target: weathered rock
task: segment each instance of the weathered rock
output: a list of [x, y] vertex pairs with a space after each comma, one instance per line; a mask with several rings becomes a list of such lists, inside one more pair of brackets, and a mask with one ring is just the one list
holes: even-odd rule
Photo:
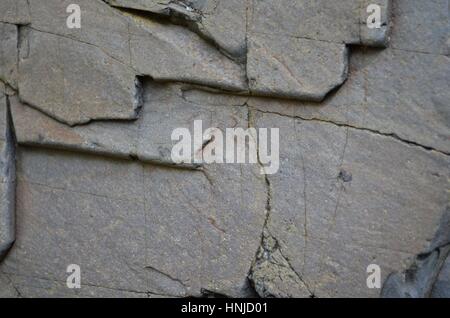
[[30, 23], [30, 14], [28, 2], [27, 0], [2, 0], [0, 4], [0, 22], [15, 24], [26, 24]]
[[[66, 262], [78, 264], [82, 269], [83, 285], [145, 293], [178, 296], [199, 296], [206, 292], [237, 296], [248, 295], [247, 275], [259, 243], [265, 215], [266, 185], [257, 165], [211, 165], [200, 170], [183, 170], [144, 165], [135, 161], [123, 161], [70, 153], [26, 149], [22, 151], [19, 161], [20, 165], [18, 195], [21, 199], [17, 209], [19, 229], [22, 234], [14, 250], [1, 269], [11, 277], [27, 275], [54, 281], [48, 294], [64, 295], [69, 292], [61, 292], [57, 282], [64, 282]], [[142, 116], [136, 123], [95, 123], [71, 128], [19, 103], [16, 97], [11, 96], [13, 113], [20, 143], [76, 150], [88, 150], [90, 144], [96, 146], [90, 150], [99, 153], [116, 151], [111, 147], [115, 146], [126, 155], [125, 144], [136, 146], [136, 139], [130, 138], [135, 134], [139, 137], [135, 155], [139, 158], [169, 158], [172, 146], [171, 135], [173, 129], [180, 127], [190, 128], [195, 119], [202, 119], [204, 127], [248, 127], [247, 110], [233, 97], [215, 104], [211, 93], [186, 91], [188, 99], [178, 85], [170, 85], [147, 82], [144, 87], [146, 93]], [[40, 293], [39, 289], [29, 289], [34, 283], [27, 278], [19, 289], [26, 294]], [[45, 246], [45, 252], [37, 253], [44, 241], [55, 242]], [[64, 249], [59, 249], [56, 243], [65, 245]], [[71, 225], [70, 229], [64, 226], [68, 221]], [[32, 217], [38, 212], [39, 220]]]
[[439, 248], [430, 253], [419, 255], [411, 267], [402, 273], [394, 273], [389, 276], [385, 282], [382, 289], [381, 296], [385, 298], [423, 298], [430, 297], [435, 283], [438, 278], [441, 269], [450, 251], [450, 246]]
[[[361, 0], [360, 14], [361, 18], [360, 23], [360, 44], [371, 47], [386, 47], [390, 41], [391, 23], [390, 19], [392, 10], [392, 0]], [[381, 10], [381, 17], [380, 24], [381, 24], [379, 28], [368, 28], [367, 22], [371, 13], [369, 5], [378, 5]]]
[[[359, 0], [330, 1], [324, 0], [313, 1], [305, 0], [283, 0], [277, 1], [261, 0], [253, 2], [252, 18], [250, 22], [250, 32], [255, 33], [283, 36], [346, 44], [358, 44], [379, 46], [386, 43], [387, 31], [387, 24], [390, 13], [390, 0], [379, 0], [375, 1]], [[379, 4], [382, 10], [382, 28], [372, 32], [367, 31], [367, 4]]]
[[48, 152], [30, 149], [21, 151], [20, 156], [18, 195], [21, 199], [17, 206], [18, 230], [21, 234], [13, 251], [1, 266], [1, 270], [9, 275], [27, 276], [62, 282], [66, 279], [65, 269], [70, 263], [81, 265], [83, 286], [97, 286], [105, 288], [174, 296], [201, 295], [203, 290], [235, 296], [247, 295], [247, 274], [258, 246], [265, 213], [264, 208], [266, 192], [264, 181], [256, 169], [248, 169], [238, 166], [210, 166], [205, 172], [170, 169], [142, 165], [136, 162], [128, 162], [88, 156], [76, 156], [59, 152]]
[[281, 298], [294, 297], [303, 298], [310, 297], [311, 293], [301, 277], [292, 267], [287, 259], [281, 252], [279, 244], [268, 232], [265, 228], [263, 235], [262, 243], [257, 255], [255, 264], [253, 266], [249, 276], [254, 288], [258, 295], [265, 298], [272, 297]]
[[15, 188], [16, 184], [15, 157], [15, 141], [13, 124], [10, 116], [7, 97], [3, 94], [4, 86], [0, 81], [0, 169], [0, 262], [4, 257], [14, 242], [15, 238]]
[[187, 24], [188, 27], [219, 46], [223, 51], [235, 57], [244, 57], [246, 48], [246, 37], [247, 9], [248, 1], [236, 0], [208, 0], [180, 1], [142, 0], [138, 1], [126, 0], [107, 0], [112, 6], [146, 11], [162, 15], [171, 17], [175, 23]]
[[450, 109], [447, 102], [450, 98], [450, 92], [447, 88], [449, 80], [450, 68], [450, 63], [447, 57], [388, 49], [382, 52], [354, 51], [348, 79], [343, 87], [320, 103], [311, 103], [265, 99], [251, 99], [248, 104], [263, 111], [279, 113], [306, 119], [318, 119], [377, 131], [384, 134], [393, 135], [405, 140], [446, 153], [450, 153], [449, 132]]
[[347, 76], [348, 51], [345, 45], [341, 44], [289, 37], [252, 34], [249, 38], [248, 46], [247, 69], [251, 94], [320, 101], [324, 98], [326, 94], [343, 83]]
[[[405, 270], [416, 255], [428, 249], [439, 227], [445, 207], [449, 204], [447, 190], [449, 157], [441, 154], [403, 143], [393, 138], [355, 129], [317, 121], [308, 121], [270, 114], [254, 114], [256, 127], [280, 127], [280, 152], [281, 160], [279, 173], [268, 177], [271, 186], [270, 213], [266, 227], [279, 244], [279, 250], [316, 297], [334, 297], [377, 296], [379, 290], [366, 288], [366, 267], [374, 263], [381, 267], [383, 277], [392, 272]], [[278, 294], [285, 286], [277, 285], [268, 292]]]
[[[450, 177], [449, 74], [447, 0], [396, 0], [390, 24], [390, 0], [257, 0], [135, 0], [80, 0], [82, 29], [69, 29], [66, 22], [70, 0], [0, 0], [0, 131], [0, 195], [0, 256], [4, 256], [14, 238], [14, 205], [17, 201], [17, 236], [15, 244], [0, 266], [0, 297], [177, 297], [214, 295], [280, 297], [377, 297], [380, 290], [367, 287], [368, 265], [377, 264], [381, 269], [384, 296], [448, 297], [450, 227], [448, 185]], [[275, 175], [260, 176], [260, 164], [178, 164], [172, 161], [172, 133], [177, 127], [192, 130], [194, 120], [203, 120], [203, 127], [280, 128], [280, 169]], [[68, 264], [81, 265], [81, 289], [69, 289], [66, 285]], [[380, 29], [367, 28], [368, 4], [378, 4], [382, 9]], [[19, 145], [18, 187], [14, 201], [14, 137], [14, 127]], [[212, 151], [213, 139], [192, 146], [193, 155]], [[390, 47], [384, 50], [366, 48], [386, 46], [390, 38]], [[137, 78], [142, 84], [142, 93], [134, 86]], [[299, 99], [303, 102], [268, 97]]]
[[15, 287], [12, 283], [8, 276], [2, 273], [0, 273], [0, 298], [15, 298], [20, 297], [20, 293]]
[[395, 21], [395, 25], [392, 36], [392, 47], [397, 49], [436, 54], [448, 54], [449, 14], [449, 7], [448, 0], [432, 0], [428, 1], [412, 0], [399, 0], [393, 2]]
[[82, 25], [80, 29], [69, 29], [66, 25], [67, 14], [65, 10], [71, 1], [41, 0], [30, 0], [32, 19], [30, 29], [24, 29], [20, 49], [20, 69], [19, 92], [21, 100], [37, 108], [60, 121], [73, 125], [85, 123], [92, 120], [113, 119], [135, 119], [140, 105], [140, 91], [136, 75], [147, 75], [156, 80], [188, 82], [230, 90], [241, 91], [246, 90], [245, 72], [242, 67], [222, 54], [218, 50], [194, 33], [180, 26], [162, 24], [134, 16], [127, 16], [120, 14], [103, 2], [82, 0], [79, 4], [82, 9]]
[[107, 55], [98, 47], [59, 36], [29, 29], [25, 39], [20, 44], [20, 52], [19, 67], [20, 71], [19, 86], [20, 98], [26, 103], [40, 110], [65, 123], [73, 125], [101, 119], [135, 119], [141, 104], [141, 96], [140, 85], [131, 69]]
[[438, 298], [450, 298], [450, 257], [447, 257], [447, 259], [443, 265], [441, 269], [440, 273], [434, 285], [432, 292], [431, 297]]
[[[199, 164], [175, 164], [170, 156], [173, 145], [171, 135], [174, 129], [181, 127], [185, 127], [193, 131], [193, 120], [202, 120], [204, 129], [211, 127], [224, 129], [228, 127], [224, 124], [231, 121], [233, 127], [239, 121], [247, 116], [247, 110], [239, 105], [243, 102], [240, 97], [222, 96], [218, 105], [207, 98], [215, 98], [215, 94], [197, 91], [198, 98], [203, 98], [197, 103], [195, 98], [186, 99], [183, 95], [186, 88], [182, 85], [159, 84], [152, 81], [144, 81], [144, 102], [139, 119], [132, 122], [96, 122], [71, 128], [21, 103], [16, 96], [11, 96], [12, 113], [16, 128], [18, 142], [23, 145], [39, 146], [76, 151], [88, 152], [128, 159], [137, 158], [144, 162], [190, 168], [197, 168]], [[202, 149], [192, 148], [193, 155]], [[235, 100], [235, 106], [231, 106]]]
[[367, 25], [367, 9], [368, 1], [362, 0], [327, 1], [328, 0], [312, 1], [283, 0], [279, 1], [264, 0], [253, 2], [251, 18], [249, 22], [247, 62], [247, 68], [250, 90], [254, 95], [271, 96], [313, 101], [320, 101], [331, 91], [341, 85], [347, 77], [348, 54], [346, 44], [361, 44], [367, 46], [387, 46], [389, 31], [390, 0], [369, 3], [380, 5], [382, 13], [382, 27], [378, 29], [369, 29]]
[[442, 297], [449, 291], [445, 276], [448, 271], [446, 261], [450, 253], [450, 208], [448, 205], [444, 212], [437, 231], [428, 249], [418, 255], [411, 266], [402, 273], [391, 273], [383, 284], [383, 288], [381, 292], [381, 296], [387, 298], [416, 298], [437, 297]]
[[354, 44], [359, 42], [360, 28], [360, 0], [354, 0], [333, 1], [321, 0], [316, 1], [300, 0], [281, 0], [277, 1], [265, 0], [253, 1], [253, 9], [252, 18], [250, 24], [250, 31], [265, 34], [284, 36], [295, 38], [303, 38], [330, 42]]
[[82, 13], [82, 25], [80, 29], [70, 29], [66, 27], [67, 14], [64, 9], [70, 4], [70, 0], [59, 1], [55, 0], [30, 0], [33, 15], [32, 27], [41, 31], [66, 36], [78, 41], [89, 43], [102, 49], [109, 55], [134, 68], [138, 74], [151, 76], [154, 80], [162, 80], [183, 81], [225, 89], [238, 90], [245, 90], [245, 73], [242, 67], [222, 54], [214, 47], [207, 43], [196, 34], [180, 26], [164, 24], [134, 15], [125, 15], [121, 14], [101, 1], [79, 0]]
[[196, 34], [181, 26], [161, 24], [138, 16], [130, 16], [132, 23], [130, 27], [130, 42], [132, 61], [134, 67], [139, 73], [151, 76], [154, 80], [165, 81], [178, 81], [218, 88], [225, 90], [241, 92], [247, 90], [246, 78], [244, 67], [224, 55], [216, 48], [202, 39]]
[[0, 23], [0, 80], [14, 88], [17, 88], [17, 80], [18, 50], [18, 29], [16, 25], [5, 23]]
[[97, 286], [90, 286], [82, 283], [80, 289], [71, 289], [67, 288], [66, 281], [54, 281], [42, 278], [24, 275], [7, 274], [0, 274], [0, 298], [8, 297], [9, 298], [19, 297], [28, 298], [94, 298], [148, 298], [161, 297], [161, 296], [143, 292], [137, 292], [113, 289]]

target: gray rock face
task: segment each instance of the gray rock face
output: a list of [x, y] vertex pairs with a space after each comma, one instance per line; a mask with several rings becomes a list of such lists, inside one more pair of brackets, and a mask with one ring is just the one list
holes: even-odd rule
[[130, 25], [130, 42], [132, 61], [133, 66], [139, 73], [150, 76], [154, 79], [161, 81], [179, 81], [239, 92], [247, 90], [244, 68], [221, 53], [217, 49], [194, 33], [180, 26], [161, 24], [134, 16], [132, 20], [136, 25]]
[[[104, 295], [105, 290], [116, 296], [201, 296], [205, 291], [233, 296], [244, 296], [250, 294], [247, 275], [260, 241], [260, 235], [265, 216], [266, 183], [263, 176], [259, 174], [259, 165], [212, 165], [199, 170], [183, 170], [157, 167], [162, 164], [170, 165], [171, 133], [175, 127], [190, 127], [195, 119], [202, 120], [205, 127], [248, 127], [247, 109], [241, 106], [239, 98], [220, 99], [209, 93], [191, 91], [187, 88], [147, 82], [144, 86], [145, 100], [141, 117], [134, 123], [96, 123], [70, 128], [20, 103], [15, 96], [11, 96], [11, 105], [20, 144], [83, 151], [104, 155], [116, 154], [122, 158], [138, 157], [140, 161], [156, 162], [158, 166], [150, 166], [134, 161], [112, 160], [106, 158], [52, 151], [42, 152], [33, 148], [25, 148], [20, 155], [18, 197], [27, 196], [17, 207], [19, 229], [23, 234], [16, 244], [17, 258], [12, 254], [1, 268], [25, 296], [42, 293], [43, 288], [48, 289], [47, 295], [90, 296], [84, 291], [80, 295], [64, 290], [65, 276], [66, 259], [71, 259], [87, 271], [83, 281], [83, 288], [99, 287], [90, 295]], [[36, 249], [47, 241], [58, 242], [72, 247], [55, 250], [55, 258], [50, 259]], [[71, 212], [71, 229], [63, 229], [66, 221], [61, 209]], [[37, 208], [45, 215], [36, 222], [32, 215]], [[33, 254], [31, 263], [24, 264], [23, 255]], [[114, 268], [106, 271], [101, 268], [110, 268], [110, 258], [114, 256]], [[56, 203], [51, 210], [46, 206], [49, 200]], [[36, 231], [45, 234], [40, 238], [35, 238]], [[79, 255], [78, 246], [85, 246], [84, 251]], [[47, 247], [52, 251], [57, 245]], [[86, 184], [95, 179], [95, 183]]]
[[264, 95], [307, 100], [320, 101], [333, 89], [341, 85], [347, 76], [347, 68], [348, 52], [345, 45], [290, 37], [261, 35], [250, 35], [248, 45], [247, 68], [249, 80], [250, 91], [256, 95]]
[[[346, 73], [348, 58], [346, 44], [361, 44], [367, 46], [387, 46], [390, 26], [389, 19], [391, 8], [390, 1], [347, 0], [338, 2], [322, 1], [294, 1], [290, 0], [274, 1], [267, 0], [259, 1], [232, 1], [228, 0], [194, 1], [165, 1], [143, 0], [138, 2], [125, 0], [109, 0], [110, 5], [125, 8], [130, 8], [180, 18], [187, 21], [191, 29], [212, 40], [224, 50], [239, 58], [247, 48], [247, 74], [250, 92], [255, 95], [272, 96], [305, 100], [321, 100], [333, 89], [340, 86], [347, 77]], [[367, 24], [368, 14], [367, 9], [370, 4], [378, 4], [381, 9], [381, 27], [377, 29], [368, 29]]]
[[401, 0], [392, 2], [395, 10], [395, 32], [392, 36], [393, 48], [417, 52], [437, 54], [449, 54], [448, 36], [449, 28], [448, 24], [449, 14], [448, 0], [433, 0], [429, 1], [411, 0]]
[[140, 88], [133, 71], [128, 67], [107, 55], [97, 47], [63, 37], [37, 31], [26, 28], [27, 36], [20, 44], [20, 53], [19, 67], [20, 71], [19, 90], [21, 99], [28, 104], [33, 106], [59, 120], [70, 125], [85, 123], [95, 119], [134, 119], [141, 104]]
[[431, 297], [448, 297], [448, 259], [450, 252], [450, 207], [447, 206], [444, 212], [438, 229], [434, 238], [431, 243], [431, 246], [416, 257], [413, 264], [402, 273], [392, 273], [385, 281], [382, 289], [381, 296], [387, 298], [420, 298]]
[[15, 188], [16, 184], [15, 157], [15, 143], [14, 130], [8, 106], [8, 101], [6, 95], [3, 94], [4, 88], [2, 84], [0, 92], [0, 200], [0, 262], [4, 257], [14, 242], [15, 238]]
[[[293, 272], [298, 274], [313, 295], [320, 297], [376, 296], [379, 290], [367, 288], [365, 268], [374, 262], [383, 269], [382, 275], [386, 275], [396, 269], [406, 268], [415, 255], [427, 250], [440, 225], [443, 212], [448, 204], [447, 184], [449, 160], [448, 156], [428, 151], [377, 134], [323, 122], [310, 121], [270, 114], [254, 114], [255, 126], [260, 127], [281, 127], [280, 135], [286, 137], [281, 140], [280, 148], [281, 160], [279, 173], [268, 177], [271, 189], [270, 212], [266, 226], [269, 232], [278, 242], [280, 252], [291, 265]], [[271, 294], [280, 294], [287, 287], [282, 283], [276, 284], [272, 283], [263, 287]], [[303, 290], [299, 284], [296, 290]]]
[[431, 296], [437, 298], [450, 298], [450, 259], [448, 256], [446, 261], [443, 265], [440, 273], [434, 285]]
[[292, 266], [288, 260], [283, 254], [280, 248], [278, 241], [268, 233], [267, 229], [264, 229], [263, 238], [261, 246], [258, 252], [256, 261], [252, 268], [249, 277], [258, 295], [265, 298], [270, 297], [284, 298], [291, 297], [306, 298], [311, 296], [311, 292], [301, 277]]
[[31, 18], [30, 17], [29, 5], [27, 0], [3, 0], [0, 4], [0, 22], [2, 22], [21, 25], [30, 23]]
[[17, 76], [18, 54], [18, 29], [16, 25], [10, 24], [0, 22], [0, 80], [14, 88], [17, 88]]
[[42, 0], [30, 0], [33, 16], [31, 26], [41, 31], [65, 36], [100, 47], [108, 54], [126, 64], [134, 67], [138, 74], [150, 76], [155, 79], [192, 82], [206, 86], [210, 85], [226, 89], [241, 90], [245, 89], [244, 74], [240, 66], [221, 54], [212, 46], [206, 43], [196, 34], [176, 25], [163, 24], [134, 15], [123, 15], [99, 0], [92, 1], [84, 0], [79, 2], [82, 12], [83, 20], [81, 29], [70, 29], [66, 27], [66, 15], [65, 10], [70, 1]]
[[[201, 105], [197, 104], [195, 99], [190, 100], [184, 97], [185, 91], [189, 97], [189, 89], [181, 85], [158, 84], [152, 81], [145, 81], [143, 88], [145, 92], [144, 97], [145, 102], [138, 120], [131, 122], [96, 122], [71, 128], [21, 103], [15, 95], [11, 97], [12, 112], [17, 130], [17, 136], [19, 144], [87, 152], [127, 159], [136, 158], [144, 162], [167, 165], [174, 165], [187, 168], [195, 168], [199, 165], [191, 164], [176, 164], [172, 161], [171, 154], [173, 142], [170, 138], [173, 130], [179, 127], [185, 127], [193, 131], [193, 120], [202, 120], [204, 128], [215, 127], [225, 130], [227, 123], [234, 127], [237, 121], [247, 117], [247, 110], [238, 104], [244, 102], [232, 97], [223, 96], [218, 105], [214, 101], [202, 100]], [[200, 97], [206, 98], [215, 95], [199, 92]], [[192, 151], [193, 154], [203, 149], [195, 147]]]
[[[197, 297], [219, 295], [234, 297], [448, 297], [450, 226], [449, 220], [450, 134], [448, 31], [448, 1], [330, 0], [174, 0], [80, 0], [81, 29], [69, 29], [66, 23], [70, 0], [0, 0], [0, 297]], [[186, 128], [193, 134], [195, 120], [202, 120], [202, 128], [225, 132], [227, 128], [280, 128], [280, 168], [274, 175], [264, 175], [262, 154], [249, 164], [176, 163], [170, 155], [176, 142], [171, 139], [176, 128]], [[210, 136], [191, 146], [192, 156], [212, 154], [217, 136]], [[81, 267], [81, 289], [69, 289], [66, 284], [70, 263]], [[374, 264], [381, 268], [380, 288], [369, 288], [367, 267]], [[371, 29], [366, 25], [371, 16], [370, 3], [381, 6], [380, 28]]]
[[[264, 216], [265, 183], [262, 177], [251, 169], [242, 169], [238, 167], [209, 167], [205, 173], [161, 168], [134, 163], [87, 156], [76, 156], [60, 152], [43, 152], [30, 149], [20, 152], [18, 195], [21, 199], [17, 208], [18, 239], [14, 251], [2, 265], [1, 270], [11, 276], [29, 277], [24, 284], [34, 286], [33, 279], [38, 278], [45, 279], [51, 291], [65, 283], [67, 262], [81, 265], [84, 286], [96, 286], [113, 290], [122, 290], [170, 296], [200, 296], [204, 290], [235, 296], [246, 295], [247, 282], [246, 277], [259, 243]], [[226, 190], [230, 186], [241, 190], [233, 193]], [[95, 185], [87, 186], [86, 181], [96, 179]], [[64, 227], [67, 222], [71, 224], [70, 228]], [[51, 209], [47, 202], [53, 202]]]
[[440, 248], [428, 254], [423, 255], [419, 255], [412, 267], [408, 269], [404, 273], [398, 274], [391, 274], [383, 285], [382, 296], [386, 298], [419, 298], [430, 297], [433, 291], [436, 297], [443, 297], [447, 291], [445, 288], [445, 281], [439, 275], [445, 275], [447, 270], [440, 271], [444, 265], [443, 264], [449, 253], [450, 246]]
[[225, 52], [236, 58], [241, 58], [245, 56], [246, 44], [247, 10], [250, 2], [246, 0], [205, 0], [183, 1], [139, 0], [140, 1], [124, 0], [106, 0], [111, 6], [146, 11], [170, 17], [175, 23], [186, 24], [193, 30], [217, 45]]
[[[69, 29], [66, 25], [67, 14], [65, 10], [71, 1], [52, 1], [30, 0], [32, 19], [30, 29], [24, 29], [20, 49], [20, 70], [19, 93], [22, 100], [61, 121], [72, 125], [85, 123], [91, 120], [106, 119], [134, 119], [140, 102], [140, 94], [136, 79], [136, 75], [146, 75], [161, 81], [180, 81], [238, 91], [246, 90], [245, 74], [243, 68], [225, 56], [194, 33], [180, 26], [166, 25], [133, 16], [124, 16], [100, 1], [81, 1], [82, 27], [78, 29]], [[114, 92], [114, 94], [97, 94], [104, 91]]]

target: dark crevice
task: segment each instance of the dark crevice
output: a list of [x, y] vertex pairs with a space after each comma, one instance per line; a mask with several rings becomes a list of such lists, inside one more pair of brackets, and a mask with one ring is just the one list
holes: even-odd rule
[[0, 223], [7, 228], [0, 228], [2, 233], [7, 233], [2, 236], [4, 241], [0, 241], [0, 262], [2, 262], [11, 248], [15, 241], [15, 208], [16, 176], [16, 140], [14, 124], [13, 123], [10, 108], [9, 96], [5, 94], [6, 104], [6, 131], [0, 133], [5, 133], [5, 148], [3, 152], [4, 158], [1, 158], [3, 162], [0, 170], [1, 178], [4, 179], [4, 189], [5, 193], [1, 196], [7, 200], [2, 203], [2, 210], [0, 216], [3, 218]]

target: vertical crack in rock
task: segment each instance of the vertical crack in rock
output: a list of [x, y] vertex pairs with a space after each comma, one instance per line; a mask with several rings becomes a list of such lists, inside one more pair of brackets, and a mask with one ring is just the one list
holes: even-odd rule
[[446, 207], [439, 227], [429, 249], [423, 253], [417, 255], [411, 266], [402, 273], [391, 273], [384, 283], [381, 293], [381, 297], [388, 298], [426, 298], [432, 296], [433, 288], [446, 261], [450, 254], [450, 207]]
[[[257, 294], [261, 297], [315, 297], [312, 291], [302, 277], [294, 268], [287, 257], [283, 253], [280, 245], [278, 241], [270, 232], [268, 227], [272, 210], [271, 203], [273, 193], [269, 177], [266, 173], [265, 178], [267, 192], [266, 203], [266, 215], [262, 229], [261, 242], [256, 254], [250, 270], [248, 276], [251, 285]], [[253, 113], [250, 107], [246, 105], [248, 112], [248, 118], [249, 128], [255, 126], [254, 123]], [[264, 168], [259, 157], [259, 148], [258, 150], [258, 163], [263, 170]], [[282, 284], [278, 284], [281, 280]]]
[[0, 194], [1, 199], [0, 202], [0, 261], [2, 261], [13, 244], [15, 240], [15, 198], [16, 176], [15, 166], [16, 154], [16, 142], [14, 128], [11, 116], [9, 101], [8, 96], [4, 95], [6, 108], [1, 109], [4, 122], [0, 137]]

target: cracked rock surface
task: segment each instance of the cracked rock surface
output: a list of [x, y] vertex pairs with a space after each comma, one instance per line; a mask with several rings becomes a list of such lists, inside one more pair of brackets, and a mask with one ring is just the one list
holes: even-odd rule
[[[76, 0], [81, 9], [81, 29], [71, 29], [66, 26], [68, 0], [0, 0], [0, 297], [256, 297], [449, 297], [450, 245], [449, 207], [450, 153], [450, 70], [448, 32], [448, 0], [313, 0]], [[223, 132], [228, 128], [280, 128], [280, 168], [274, 175], [263, 175], [260, 155], [254, 164], [178, 163], [172, 159], [172, 131], [183, 127], [193, 132], [195, 120], [202, 120], [203, 129], [214, 128]], [[76, 264], [81, 268], [81, 289], [67, 289], [67, 265]], [[380, 29], [367, 29], [368, 4], [378, 4], [381, 9]], [[367, 266], [377, 264], [381, 270], [381, 288], [367, 288]], [[213, 152], [216, 135], [192, 147], [192, 157]]]
[[14, 134], [14, 129], [10, 112], [8, 98], [5, 94], [5, 89], [3, 83], [0, 87], [0, 200], [0, 262], [4, 258], [11, 247], [15, 239], [15, 198], [16, 176], [15, 156], [16, 142]]

